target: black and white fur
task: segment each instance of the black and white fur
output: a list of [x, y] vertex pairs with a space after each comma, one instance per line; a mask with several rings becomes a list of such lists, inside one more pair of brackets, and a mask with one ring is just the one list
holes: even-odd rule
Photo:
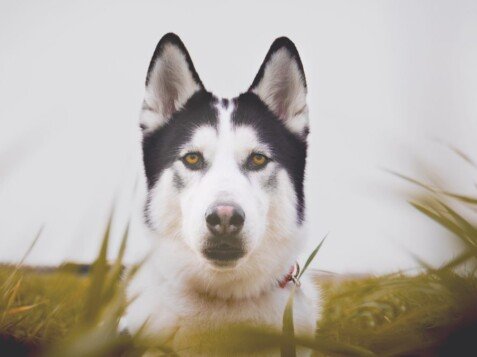
[[[145, 207], [145, 221], [152, 235], [151, 254], [129, 286], [128, 295], [133, 300], [124, 318], [128, 329], [134, 332], [147, 321], [146, 331], [163, 337], [175, 345], [184, 343], [188, 334], [202, 328], [213, 328], [229, 323], [252, 323], [281, 329], [284, 309], [293, 283], [281, 289], [277, 283], [289, 272], [305, 242], [302, 230], [304, 219], [304, 178], [307, 149], [308, 115], [306, 100], [307, 88], [302, 64], [295, 46], [287, 37], [275, 39], [249, 90], [233, 99], [221, 99], [206, 90], [182, 41], [174, 34], [167, 34], [158, 43], [147, 73], [145, 98], [142, 107], [140, 122], [143, 133], [143, 156], [148, 192]], [[214, 259], [204, 253], [213, 238], [205, 219], [212, 206], [223, 203], [240, 208], [244, 217], [243, 228], [232, 238], [240, 243], [241, 255], [234, 259]], [[318, 297], [315, 288], [304, 276], [295, 296], [294, 315], [296, 333], [313, 336], [318, 316]], [[192, 169], [184, 163], [184, 156], [192, 152], [201, 154], [204, 160], [199, 168]], [[255, 152], [267, 157], [267, 164], [259, 169], [248, 167], [248, 161]]]

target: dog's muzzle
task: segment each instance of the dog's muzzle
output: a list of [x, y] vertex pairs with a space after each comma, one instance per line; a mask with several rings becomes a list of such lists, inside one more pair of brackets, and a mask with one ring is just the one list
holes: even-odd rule
[[212, 206], [208, 209], [205, 218], [207, 226], [211, 235], [204, 246], [202, 253], [208, 259], [222, 265], [228, 262], [237, 260], [245, 254], [243, 243], [240, 233], [243, 227], [245, 220], [245, 213], [239, 206], [229, 203], [220, 203]]

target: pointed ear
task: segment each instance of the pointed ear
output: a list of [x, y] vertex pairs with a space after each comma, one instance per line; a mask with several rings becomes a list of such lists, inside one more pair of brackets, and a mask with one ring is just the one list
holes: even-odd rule
[[308, 130], [308, 113], [306, 101], [307, 88], [305, 76], [302, 63], [297, 50], [293, 42], [289, 39], [285, 37], [280, 37], [275, 40], [269, 50], [249, 90], [257, 95], [269, 108], [291, 131], [305, 137]]
[[140, 120], [140, 125], [144, 133], [150, 132], [166, 123], [176, 111], [180, 109], [194, 93], [205, 89], [194, 67], [188, 52], [183, 43], [178, 36], [172, 33], [168, 33], [162, 37], [156, 47], [147, 72], [145, 97], [143, 103]]

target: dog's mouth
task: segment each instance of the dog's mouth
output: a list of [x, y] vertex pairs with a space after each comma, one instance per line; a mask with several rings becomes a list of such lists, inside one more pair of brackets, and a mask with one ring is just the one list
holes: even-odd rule
[[228, 265], [233, 262], [236, 261], [245, 255], [245, 250], [241, 239], [237, 237], [231, 236], [226, 237], [222, 237], [218, 238], [214, 237], [209, 239], [207, 243], [203, 248], [202, 253], [208, 260], [212, 261], [215, 265], [222, 266]]

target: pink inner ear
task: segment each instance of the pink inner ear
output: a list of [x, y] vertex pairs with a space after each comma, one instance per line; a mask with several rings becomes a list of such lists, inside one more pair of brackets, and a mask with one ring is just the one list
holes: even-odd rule
[[276, 102], [276, 107], [274, 108], [278, 117], [283, 120], [287, 120], [295, 114], [290, 112], [290, 101], [287, 96], [288, 93], [286, 93], [286, 88], [280, 90], [275, 93], [274, 98], [275, 104]]
[[178, 95], [177, 90], [176, 88], [171, 85], [168, 85], [163, 87], [167, 87], [167, 91], [164, 92], [163, 97], [163, 115], [165, 118], [169, 118], [178, 108], [176, 108], [176, 103]]

